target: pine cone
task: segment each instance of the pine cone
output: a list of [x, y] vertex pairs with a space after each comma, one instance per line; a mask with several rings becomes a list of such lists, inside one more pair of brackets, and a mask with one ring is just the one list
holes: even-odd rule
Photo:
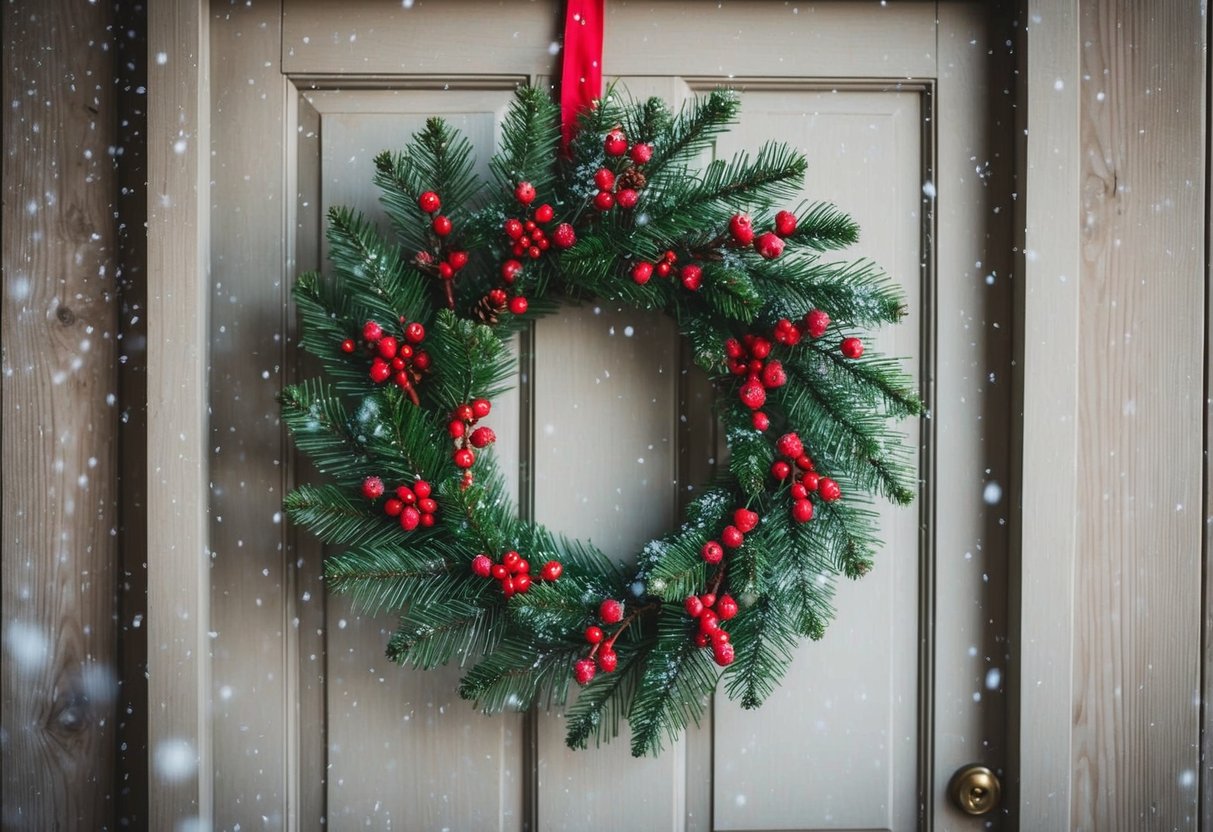
[[477, 303], [473, 311], [474, 316], [483, 323], [493, 327], [498, 323], [500, 314], [502, 307], [494, 305], [488, 295], [484, 295]]
[[643, 188], [647, 181], [643, 173], [637, 167], [630, 167], [621, 173], [617, 179], [618, 187], [639, 190]]

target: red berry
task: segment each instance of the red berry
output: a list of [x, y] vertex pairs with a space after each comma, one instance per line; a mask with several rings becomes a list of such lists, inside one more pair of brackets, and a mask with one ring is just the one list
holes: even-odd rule
[[614, 189], [615, 183], [615, 176], [613, 172], [606, 168], [599, 168], [594, 175], [594, 182], [600, 191], [609, 191]]
[[713, 657], [715, 662], [722, 667], [727, 666], [733, 662], [735, 657], [735, 650], [731, 643], [726, 642], [724, 643], [716, 643], [713, 647]]
[[518, 552], [513, 550], [505, 552], [502, 558], [501, 563], [511, 572], [516, 572], [519, 564], [522, 559]]
[[457, 439], [462, 437], [465, 435], [466, 427], [465, 422], [458, 420], [453, 420], [448, 423], [447, 429], [450, 436]]
[[384, 505], [384, 512], [389, 516], [395, 517], [399, 515], [404, 508], [404, 504], [401, 500], [394, 498], [389, 498]]
[[728, 338], [724, 345], [726, 356], [731, 359], [740, 359], [745, 353], [744, 349], [739, 341], [734, 338]]
[[718, 616], [722, 620], [729, 620], [733, 618], [737, 615], [739, 608], [737, 602], [730, 596], [726, 594], [721, 597], [717, 602], [714, 608]]
[[758, 514], [745, 508], [739, 508], [734, 512], [733, 517], [734, 524], [743, 534], [752, 531], [759, 523], [760, 519]]
[[729, 228], [730, 233], [736, 243], [740, 245], [748, 245], [754, 240], [754, 232], [752, 226], [752, 222], [749, 216], [745, 214], [737, 214], [730, 219]]
[[812, 519], [814, 507], [812, 502], [808, 498], [796, 500], [793, 504], [792, 511], [792, 516], [795, 521], [799, 523], [807, 522]]
[[781, 455], [794, 460], [800, 457], [804, 452], [803, 443], [795, 432], [785, 434], [778, 439], [776, 443], [776, 448]]
[[447, 261], [455, 270], [461, 269], [467, 264], [469, 257], [468, 253], [464, 251], [453, 251], [448, 254]]
[[552, 560], [545, 563], [541, 571], [542, 578], [546, 581], [555, 581], [562, 575], [563, 567], [559, 561]]
[[706, 593], [698, 597], [700, 601], [707, 610], [713, 608], [716, 602], [716, 596], [711, 593]]
[[644, 165], [651, 159], [653, 152], [653, 147], [645, 143], [638, 143], [633, 145], [629, 152], [629, 156], [636, 165]]
[[550, 222], [554, 216], [554, 210], [550, 204], [542, 204], [535, 211], [535, 218], [537, 222], [544, 223]]
[[694, 595], [689, 595], [685, 600], [684, 605], [687, 612], [692, 618], [698, 618], [704, 610], [704, 606], [698, 597]]
[[705, 562], [712, 564], [719, 563], [722, 559], [724, 554], [723, 549], [719, 543], [715, 541], [709, 541], [702, 546], [701, 554]]
[[616, 192], [615, 196], [616, 202], [620, 208], [626, 209], [630, 209], [635, 207], [639, 200], [639, 192], [633, 189], [625, 188]]
[[740, 548], [744, 542], [744, 536], [740, 529], [732, 525], [725, 527], [721, 534], [721, 539], [724, 545], [733, 549]]
[[493, 565], [491, 560], [484, 554], [479, 554], [473, 560], [471, 566], [473, 573], [482, 578], [489, 578]]
[[793, 483], [789, 490], [791, 498], [794, 500], [799, 500], [806, 499], [808, 492], [805, 486], [801, 483]]
[[365, 340], [369, 342], [377, 342], [383, 335], [382, 327], [376, 321], [367, 321], [364, 325], [362, 332]]
[[371, 500], [376, 500], [383, 496], [383, 480], [377, 477], [369, 477], [363, 480], [363, 496]]
[[494, 579], [501, 580], [507, 579], [509, 575], [508, 569], [502, 564], [494, 564], [491, 568], [491, 574]]
[[509, 285], [513, 284], [523, 268], [522, 263], [517, 260], [511, 259], [504, 262], [501, 267], [501, 275], [503, 282]]
[[482, 397], [473, 400], [470, 404], [470, 411], [473, 418], [478, 419], [487, 417], [491, 412], [492, 406], [490, 400]]
[[770, 421], [768, 416], [764, 413], [760, 411], [755, 411], [752, 415], [752, 424], [755, 430], [760, 432], [764, 432], [770, 427]]
[[429, 369], [431, 361], [429, 354], [423, 351], [418, 351], [413, 360], [413, 365], [416, 370], [425, 372]]
[[659, 277], [668, 277], [671, 272], [672, 268], [669, 262], [663, 261], [656, 265], [656, 271]]
[[820, 477], [817, 473], [808, 470], [801, 479], [802, 487], [808, 492], [817, 491], [819, 487]]
[[398, 499], [405, 505], [413, 505], [417, 500], [415, 492], [406, 485], [401, 485], [396, 488], [395, 493]]
[[416, 505], [423, 515], [436, 513], [437, 507], [437, 503], [433, 499], [426, 497], [428, 498], [419, 498]]
[[619, 623], [623, 617], [623, 606], [619, 601], [612, 599], [606, 599], [600, 604], [599, 611], [599, 616], [602, 621], [608, 625]]
[[468, 404], [461, 404], [455, 410], [454, 417], [465, 422], [470, 422], [477, 418], [475, 415], [472, 405]]
[[616, 652], [612, 650], [608, 650], [604, 649], [598, 653], [598, 665], [601, 670], [608, 673], [615, 671], [618, 664], [618, 657]]
[[567, 223], [560, 223], [552, 233], [552, 241], [558, 248], [567, 249], [574, 245], [576, 241], [576, 236], [573, 227]]
[[797, 218], [793, 213], [785, 210], [781, 210], [776, 214], [775, 221], [775, 233], [782, 237], [788, 237], [796, 231], [797, 225]]
[[594, 204], [597, 209], [604, 212], [608, 211], [614, 207], [615, 201], [614, 195], [610, 191], [602, 190], [594, 197]]
[[766, 403], [766, 394], [765, 389], [759, 381], [755, 380], [751, 380], [742, 386], [739, 392], [740, 400], [748, 407], [754, 411], [760, 408]]
[[764, 338], [756, 337], [750, 345], [750, 354], [755, 359], [764, 360], [771, 354], [772, 345], [770, 341]]
[[392, 336], [385, 336], [378, 341], [377, 347], [380, 355], [385, 359], [392, 359], [396, 355], [398, 348], [398, 343], [396, 338]]
[[505, 221], [504, 230], [508, 237], [512, 239], [517, 240], [523, 236], [524, 228], [521, 222], [515, 218], [510, 218]]
[[607, 133], [604, 142], [604, 151], [609, 156], [623, 156], [627, 151], [627, 141], [626, 136], [622, 130], [618, 129], [613, 129]]
[[694, 292], [700, 288], [702, 281], [702, 268], [696, 265], [689, 264], [682, 267], [680, 271], [680, 277], [682, 285], [687, 289]]
[[864, 349], [863, 345], [860, 339], [855, 337], [849, 337], [842, 340], [840, 344], [840, 349], [843, 355], [850, 359], [858, 359], [863, 355]]
[[705, 609], [698, 618], [698, 628], [701, 633], [709, 634], [715, 631], [719, 628], [719, 617], [712, 609]]
[[653, 265], [645, 261], [640, 261], [635, 264], [631, 271], [632, 279], [638, 284], [643, 285], [651, 279], [653, 272]]
[[435, 515], [431, 513], [422, 513], [420, 523], [423, 528], [431, 528], [435, 523]]
[[725, 644], [730, 642], [730, 637], [729, 633], [723, 630], [718, 630], [711, 634], [711, 642], [714, 644]]
[[455, 451], [453, 455], [454, 464], [459, 468], [464, 469], [470, 468], [474, 463], [475, 457], [472, 451], [466, 448], [462, 448]]
[[495, 309], [502, 309], [506, 307], [508, 298], [507, 293], [499, 287], [490, 291], [486, 297]]
[[449, 235], [452, 229], [452, 224], [450, 219], [443, 215], [438, 215], [433, 220], [431, 224], [432, 229], [437, 236], [442, 237]]
[[387, 380], [392, 374], [391, 365], [379, 358], [375, 358], [372, 363], [369, 373], [371, 379], [376, 383], [381, 383]]
[[701, 632], [696, 632], [693, 639], [695, 646], [700, 648], [708, 646], [710, 643], [710, 637], [708, 634]]
[[807, 471], [813, 469], [813, 464], [811, 459], [806, 455], [803, 454], [797, 458], [795, 462], [798, 469]]
[[432, 491], [432, 486], [427, 481], [419, 480], [413, 485], [413, 490], [418, 498], [421, 499], [430, 498]]
[[513, 576], [512, 581], [514, 590], [518, 593], [526, 593], [529, 589], [532, 583], [532, 579], [530, 575], [524, 572], [521, 572]]
[[828, 502], [832, 502], [841, 498], [841, 490], [837, 483], [832, 479], [828, 477], [823, 477], [819, 479], [818, 488], [818, 492], [822, 499]]
[[585, 640], [591, 644], [598, 644], [604, 639], [604, 631], [599, 627], [594, 625], [590, 625], [585, 629], [584, 634]]
[[830, 323], [830, 317], [825, 311], [818, 309], [813, 309], [806, 314], [804, 320], [810, 337], [816, 339], [821, 337], [826, 331]]
[[574, 666], [574, 676], [577, 683], [583, 686], [587, 684], [594, 678], [596, 671], [596, 667], [594, 661], [588, 658], [584, 658], [577, 661]]
[[791, 473], [791, 466], [786, 462], [781, 460], [773, 463], [770, 470], [773, 477], [778, 480], [782, 481], [788, 479]]
[[765, 366], [762, 373], [762, 381], [765, 387], [769, 389], [777, 388], [783, 386], [787, 381], [787, 376], [781, 364], [778, 360], [771, 360]]
[[473, 446], [477, 448], [483, 448], [494, 442], [496, 438], [494, 431], [490, 428], [486, 427], [478, 427], [472, 433], [470, 437], [470, 441]]
[[435, 213], [441, 206], [441, 202], [439, 197], [434, 191], [426, 191], [419, 196], [418, 203], [421, 210], [426, 213]]
[[400, 521], [402, 528], [406, 531], [411, 531], [417, 528], [420, 522], [421, 516], [417, 509], [409, 505], [403, 509], [400, 515]]
[[511, 313], [519, 316], [525, 314], [528, 308], [528, 302], [526, 298], [522, 296], [516, 296], [509, 301], [509, 308]]
[[528, 561], [524, 558], [520, 558], [517, 567], [515, 571], [519, 573], [530, 573], [530, 566]]
[[525, 181], [519, 183], [514, 190], [514, 195], [517, 201], [524, 205], [528, 205], [535, 199], [536, 193], [534, 186], [530, 183]]
[[774, 259], [780, 256], [784, 250], [785, 244], [783, 240], [775, 234], [770, 232], [766, 232], [759, 236], [754, 242], [754, 249], [765, 259]]
[[402, 388], [407, 388], [411, 386], [409, 377], [407, 373], [399, 370], [395, 375], [394, 380], [397, 385]]
[[342, 342], [341, 347], [342, 351], [346, 353], [353, 353], [356, 348], [356, 342], [352, 339], [346, 339]]
[[515, 588], [513, 579], [508, 576], [500, 581], [500, 585], [504, 595], [507, 599], [511, 597], [515, 594]]

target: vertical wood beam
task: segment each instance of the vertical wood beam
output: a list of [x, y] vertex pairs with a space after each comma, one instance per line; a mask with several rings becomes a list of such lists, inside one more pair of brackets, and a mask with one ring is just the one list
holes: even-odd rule
[[1010, 608], [1019, 609], [1017, 701], [1023, 718], [1013, 739], [1018, 759], [1019, 824], [1022, 829], [1065, 829], [1069, 823], [1073, 574], [1078, 487], [1076, 465], [1078, 406], [1076, 395], [1080, 357], [1076, 323], [1079, 319], [1078, 58], [1078, 0], [1028, 0], [1024, 5], [1026, 64], [1019, 101], [1026, 101], [1026, 132], [1021, 145], [1021, 198], [1016, 201], [1024, 233], [1016, 302], [1020, 341], [1016, 349], [1016, 387], [1021, 391], [1022, 449], [1020, 472], [1015, 491], [1020, 495], [1018, 533], [1019, 573]]
[[148, 184], [148, 579], [149, 753], [151, 762], [149, 828], [169, 830], [196, 819], [199, 828], [210, 828], [213, 769], [209, 715], [209, 611], [208, 498], [206, 462], [208, 330], [209, 134], [208, 1], [165, 0], [149, 5], [149, 19]]
[[111, 6], [20, 0], [3, 8], [3, 293], [0, 300], [2, 431], [2, 632], [2, 825], [7, 829], [104, 828], [112, 823], [115, 673], [116, 378], [117, 288], [115, 277], [115, 160], [107, 150], [115, 143]]
[[1204, 22], [1201, 4], [1177, 0], [1080, 0], [1081, 215], [1070, 219], [1082, 229], [1078, 400], [1082, 427], [1078, 443], [1079, 507], [1074, 591], [1073, 788], [1071, 825], [1076, 829], [1129, 830], [1144, 828], [1194, 829], [1197, 823], [1201, 605], [1202, 455], [1205, 243]]

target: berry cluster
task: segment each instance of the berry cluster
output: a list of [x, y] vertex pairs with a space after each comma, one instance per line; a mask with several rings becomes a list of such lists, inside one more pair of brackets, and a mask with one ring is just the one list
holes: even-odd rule
[[594, 181], [598, 191], [593, 200], [594, 207], [605, 214], [617, 206], [626, 210], [634, 208], [639, 200], [639, 191], [646, 183], [646, 177], [641, 169], [653, 156], [653, 147], [645, 143], [630, 144], [623, 130], [616, 128], [608, 132], [604, 139], [604, 150], [607, 158], [619, 160], [600, 168], [595, 172]]
[[781, 255], [785, 246], [784, 239], [795, 232], [797, 225], [797, 220], [794, 214], [785, 210], [776, 213], [774, 230], [761, 233], [756, 233], [753, 227], [752, 219], [746, 214], [736, 214], [730, 219], [729, 234], [734, 245], [740, 247], [751, 246], [765, 259], [775, 259]]
[[494, 431], [490, 428], [484, 426], [472, 428], [491, 412], [491, 404], [488, 399], [478, 398], [467, 404], [462, 404], [455, 409], [448, 424], [448, 433], [455, 442], [453, 460], [456, 466], [464, 471], [462, 486], [466, 489], [474, 480], [470, 470], [475, 461], [475, 454], [472, 448], [481, 449], [493, 443], [496, 439]]
[[771, 358], [772, 340], [748, 333], [740, 340], [729, 338], [724, 345], [730, 373], [737, 376], [744, 376], [746, 380], [739, 389], [739, 399], [753, 412], [753, 424], [756, 430], [765, 431], [769, 426], [769, 418], [759, 410], [766, 402], [768, 389], [774, 389], [783, 386], [787, 381], [787, 375], [780, 360]]
[[841, 498], [841, 489], [834, 480], [817, 473], [813, 462], [806, 453], [802, 442], [796, 433], [787, 433], [777, 440], [776, 449], [784, 459], [778, 460], [771, 465], [771, 475], [781, 482], [792, 479], [795, 471], [798, 478], [791, 486], [790, 495], [793, 501], [791, 512], [792, 518], [799, 523], [805, 523], [812, 519], [815, 508], [808, 495], [815, 492], [824, 502], [832, 502]]
[[[362, 330], [363, 343], [367, 353], [373, 357], [369, 372], [370, 379], [379, 385], [391, 379], [409, 395], [414, 404], [419, 404], [415, 386], [430, 368], [430, 355], [417, 348], [425, 338], [425, 330], [422, 324], [415, 322], [406, 325], [402, 317], [403, 338], [387, 334], [378, 322], [370, 320], [365, 323]], [[342, 351], [348, 354], [357, 351], [357, 341], [347, 338], [341, 344]]]
[[712, 647], [714, 661], [721, 667], [731, 664], [735, 656], [734, 648], [730, 641], [729, 633], [722, 628], [721, 622], [728, 621], [737, 615], [739, 609], [736, 601], [730, 596], [725, 594], [718, 598], [712, 592], [697, 596], [692, 594], [685, 599], [685, 610], [697, 623], [693, 638], [697, 647]]
[[[516, 551], [511, 550], [504, 553], [499, 562], [495, 562], [486, 554], [479, 554], [472, 560], [471, 569], [474, 574], [483, 578], [491, 578], [498, 581], [507, 600], [515, 594], [522, 594], [528, 591], [534, 580], [531, 575], [529, 562]], [[550, 582], [557, 580], [563, 572], [563, 566], [559, 561], [551, 560], [544, 564], [540, 573], [540, 579]]]
[[423, 213], [431, 215], [430, 226], [435, 253], [420, 251], [415, 255], [414, 262], [419, 269], [439, 277], [443, 282], [444, 291], [449, 302], [453, 305], [454, 293], [452, 282], [459, 271], [466, 266], [469, 260], [468, 252], [451, 247], [447, 241], [454, 229], [451, 218], [438, 213], [441, 208], [441, 199], [435, 191], [425, 191], [418, 198], [418, 206]]
[[[400, 485], [395, 489], [394, 496], [386, 500], [383, 505], [383, 510], [389, 517], [397, 517], [403, 530], [409, 533], [419, 527], [431, 528], [436, 522], [437, 503], [432, 497], [432, 486], [427, 481], [419, 480], [410, 485]], [[379, 476], [369, 476], [363, 480], [361, 488], [364, 497], [373, 501], [377, 500], [385, 494], [385, 485]]]
[[[588, 626], [584, 632], [585, 641], [592, 645], [588, 655], [574, 663], [574, 677], [578, 684], [586, 686], [594, 677], [598, 668], [607, 673], [614, 672], [618, 665], [618, 656], [614, 649], [614, 643], [628, 624], [624, 623], [608, 638], [603, 628], [595, 624]], [[617, 600], [608, 598], [602, 601], [599, 607], [598, 614], [601, 624], [607, 626], [619, 624], [623, 619], [623, 604]]]
[[[675, 252], [671, 250], [664, 253], [661, 259], [654, 263], [639, 261], [631, 268], [631, 276], [634, 282], [640, 285], [647, 284], [654, 274], [663, 278], [669, 277], [672, 273], [677, 259]], [[690, 291], [696, 291], [702, 286], [702, 267], [697, 264], [691, 263], [681, 267], [677, 275], [684, 288]]]
[[738, 508], [733, 512], [732, 522], [722, 530], [719, 541], [711, 540], [704, 544], [701, 550], [701, 554], [705, 562], [711, 565], [719, 564], [724, 556], [724, 548], [737, 549], [744, 545], [745, 535], [757, 527], [760, 521], [759, 514], [744, 508]]

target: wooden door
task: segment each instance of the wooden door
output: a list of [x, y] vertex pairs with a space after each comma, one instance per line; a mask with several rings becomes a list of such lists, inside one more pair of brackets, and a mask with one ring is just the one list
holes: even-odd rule
[[[931, 406], [929, 418], [902, 426], [924, 476], [918, 501], [909, 509], [880, 508], [885, 544], [872, 575], [837, 588], [838, 616], [822, 642], [802, 646], [781, 688], [761, 710], [744, 713], [721, 695], [702, 724], [657, 759], [632, 761], [625, 742], [576, 754], [565, 749], [559, 712], [480, 717], [454, 693], [458, 667], [427, 673], [400, 670], [382, 657], [393, 618], [362, 616], [318, 585], [321, 551], [273, 521], [283, 482], [308, 473], [251, 451], [279, 434], [275, 423], [248, 423], [249, 398], [264, 400], [266, 383], [302, 375], [283, 311], [289, 278], [324, 261], [320, 219], [328, 205], [350, 205], [379, 217], [370, 161], [382, 149], [400, 147], [429, 114], [441, 114], [466, 132], [486, 161], [514, 84], [552, 75], [558, 7], [365, 2], [336, 4], [286, 0], [279, 14], [233, 8], [212, 20], [217, 184], [214, 284], [234, 309], [215, 304], [215, 377], [250, 391], [244, 400], [213, 392], [215, 436], [233, 437], [215, 457], [214, 574], [216, 819], [226, 829], [265, 816], [272, 826], [425, 829], [979, 829], [992, 821], [961, 816], [943, 795], [949, 776], [963, 763], [1007, 766], [1006, 515], [1009, 462], [1010, 200], [1009, 114], [987, 91], [1008, 86], [987, 54], [993, 25], [974, 4], [780, 4], [608, 3], [606, 66], [634, 96], [662, 95], [676, 104], [723, 83], [743, 90], [742, 120], [713, 150], [722, 157], [774, 138], [802, 147], [810, 162], [805, 196], [836, 202], [860, 222], [863, 241], [845, 256], [876, 259], [905, 287], [910, 313], [902, 325], [879, 334], [878, 348], [906, 358]], [[516, 343], [522, 369], [517, 392], [495, 404], [494, 418], [518, 500], [537, 519], [623, 557], [676, 523], [685, 498], [709, 474], [719, 443], [702, 415], [710, 394], [684, 361], [675, 327], [662, 318], [591, 302], [540, 321]], [[286, 328], [276, 339], [240, 323], [255, 319]]]

